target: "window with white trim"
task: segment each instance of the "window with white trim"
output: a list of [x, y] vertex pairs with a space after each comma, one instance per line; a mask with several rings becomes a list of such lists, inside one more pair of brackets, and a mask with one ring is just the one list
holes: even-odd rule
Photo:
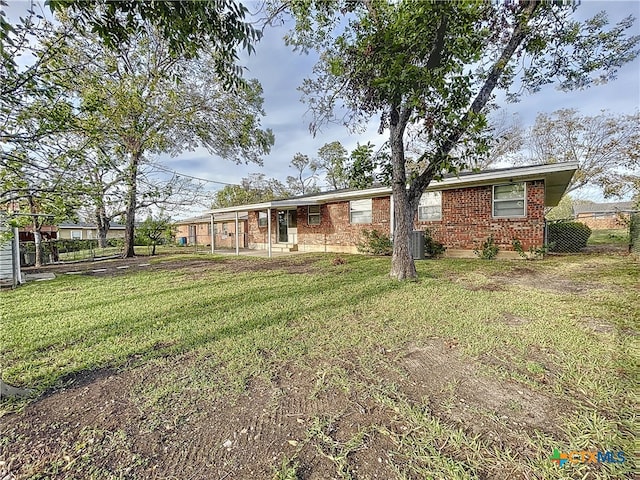
[[368, 224], [372, 223], [372, 199], [367, 199], [350, 201], [350, 223], [355, 224]]
[[308, 225], [320, 225], [321, 221], [321, 206], [319, 205], [309, 205], [308, 208]]
[[261, 227], [265, 227], [268, 225], [267, 212], [265, 211], [262, 211], [258, 212], [258, 226]]
[[72, 230], [70, 235], [72, 240], [82, 240], [82, 231], [80, 230]]
[[517, 217], [522, 217], [526, 216], [526, 187], [524, 182], [515, 183], [493, 186], [493, 216], [498, 218]]
[[418, 208], [418, 221], [436, 221], [442, 219], [442, 192], [437, 191], [435, 192], [424, 192], [421, 197]]

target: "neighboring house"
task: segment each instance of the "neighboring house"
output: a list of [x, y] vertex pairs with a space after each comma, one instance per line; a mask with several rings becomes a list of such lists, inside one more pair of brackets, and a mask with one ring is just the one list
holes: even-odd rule
[[[98, 230], [96, 224], [82, 222], [78, 223], [64, 222], [59, 224], [58, 225], [58, 239], [89, 240], [98, 238]], [[107, 239], [120, 238], [124, 238], [125, 234], [125, 226], [117, 223], [111, 222], [110, 227], [107, 233]]]
[[[176, 229], [175, 234], [177, 243], [181, 245], [204, 245], [211, 246], [212, 239], [214, 248], [231, 249], [236, 247], [236, 216], [234, 212], [228, 214], [216, 215], [213, 222], [214, 234], [213, 239], [211, 234], [212, 218], [210, 214], [202, 216], [194, 217], [175, 222]], [[247, 248], [247, 212], [238, 212], [238, 248]]]
[[[492, 234], [499, 247], [501, 256], [518, 256], [511, 243], [517, 238], [525, 249], [542, 247], [545, 243], [545, 208], [557, 205], [578, 166], [575, 162], [491, 170], [475, 173], [465, 173], [432, 182], [422, 197], [414, 223], [415, 230], [429, 230], [434, 238], [446, 246], [446, 256], [474, 256], [473, 251]], [[393, 198], [390, 187], [376, 187], [363, 190], [341, 190], [255, 204], [210, 210], [214, 219], [237, 212], [247, 212], [248, 248], [264, 249], [269, 252], [290, 250], [330, 252], [356, 252], [364, 230], [377, 230], [392, 237], [394, 226]]]
[[[54, 240], [58, 238], [57, 227], [54, 225], [43, 225], [41, 228], [41, 235], [43, 240]], [[33, 228], [30, 226], [26, 226], [19, 228], [18, 233], [20, 242], [32, 242], [35, 240], [33, 232]]]
[[593, 230], [604, 229], [616, 229], [625, 228], [631, 214], [634, 210], [632, 202], [612, 202], [608, 203], [592, 203], [578, 204], [573, 206], [573, 210], [576, 221], [586, 224]]

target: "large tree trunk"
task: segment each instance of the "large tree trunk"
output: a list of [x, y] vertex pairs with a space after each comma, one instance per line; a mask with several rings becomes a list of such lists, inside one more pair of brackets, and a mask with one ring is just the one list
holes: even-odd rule
[[35, 252], [35, 267], [42, 267], [43, 251], [42, 238], [41, 231], [42, 225], [37, 214], [37, 210], [35, 202], [32, 196], [29, 196], [28, 199], [29, 206], [29, 210], [32, 216], [32, 226], [34, 238]]
[[479, 114], [488, 102], [494, 89], [515, 51], [525, 38], [528, 20], [541, 2], [531, 0], [523, 4], [522, 13], [512, 35], [498, 59], [492, 67], [483, 85], [472, 103], [470, 108], [458, 128], [453, 130], [437, 151], [432, 154], [426, 152], [417, 160], [422, 161], [428, 159], [429, 163], [426, 169], [412, 181], [410, 188], [407, 191], [403, 138], [405, 129], [410, 117], [411, 109], [397, 105], [391, 107], [389, 116], [393, 174], [392, 175], [395, 219], [393, 256], [392, 261], [391, 276], [399, 280], [417, 278], [415, 267], [409, 247], [409, 238], [420, 197], [436, 174], [441, 170], [444, 161], [464, 133], [471, 115]]
[[125, 217], [125, 232], [123, 258], [130, 258], [135, 256], [134, 246], [135, 230], [135, 215], [137, 204], [137, 176], [139, 164], [142, 155], [140, 151], [134, 151], [131, 155], [129, 170], [126, 181], [128, 189]]
[[394, 202], [394, 216], [395, 224], [394, 228], [393, 249], [392, 262], [390, 275], [397, 280], [416, 279], [417, 275], [415, 264], [409, 245], [409, 239], [413, 226], [413, 209], [411, 208], [406, 189], [398, 187], [394, 184], [393, 190]]
[[104, 205], [99, 205], [96, 209], [95, 213], [97, 226], [98, 240], [98, 248], [107, 248], [107, 236], [110, 226], [110, 219], [106, 215], [106, 213]]
[[35, 267], [41, 267], [42, 265], [43, 252], [42, 237], [40, 229], [36, 224], [38, 223], [34, 219], [33, 226], [33, 230], [35, 249]]
[[401, 280], [418, 278], [412, 254], [409, 247], [409, 237], [413, 228], [414, 206], [415, 202], [408, 196], [406, 178], [404, 147], [404, 133], [410, 114], [408, 109], [396, 106], [390, 110], [390, 135], [392, 170], [392, 191], [394, 202], [394, 229], [392, 262], [390, 275], [396, 279]]

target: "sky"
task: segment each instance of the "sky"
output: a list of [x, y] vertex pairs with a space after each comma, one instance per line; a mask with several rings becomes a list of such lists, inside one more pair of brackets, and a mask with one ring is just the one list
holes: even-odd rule
[[[341, 125], [328, 125], [314, 138], [308, 128], [311, 118], [298, 90], [304, 78], [310, 75], [316, 60], [316, 56], [296, 53], [284, 44], [283, 37], [287, 31], [287, 27], [268, 27], [252, 56], [243, 55], [241, 61], [247, 78], [256, 78], [261, 82], [264, 92], [264, 108], [266, 115], [262, 121], [262, 127], [272, 129], [275, 135], [275, 144], [268, 155], [264, 156], [263, 166], [252, 164], [239, 164], [213, 156], [204, 149], [185, 152], [176, 157], [162, 156], [157, 160], [170, 170], [216, 182], [237, 184], [250, 173], [263, 173], [267, 176], [283, 180], [294, 172], [288, 165], [294, 155], [298, 152], [314, 157], [320, 147], [329, 142], [340, 141], [349, 152], [359, 144], [370, 142], [379, 147], [385, 142], [387, 133], [379, 136], [375, 118], [365, 133], [353, 134]], [[549, 86], [534, 95], [524, 96], [520, 102], [515, 104], [501, 103], [506, 116], [517, 115], [524, 126], [532, 125], [538, 113], [550, 113], [558, 109], [571, 108], [577, 109], [581, 114], [597, 114], [602, 110], [630, 114], [640, 107], [640, 59], [636, 59], [620, 69], [617, 80], [608, 84], [592, 87], [586, 90], [566, 93]], [[583, 1], [575, 15], [580, 20], [591, 17], [600, 10], [606, 10], [612, 24], [632, 13], [636, 18], [632, 34], [640, 34], [640, 1]], [[26, 1], [10, 0], [8, 13], [11, 18], [28, 5]], [[176, 213], [178, 219], [201, 212], [200, 206]], [[222, 184], [206, 183], [207, 189], [211, 191], [221, 188]], [[249, 10], [257, 8], [257, 3], [247, 2]]]

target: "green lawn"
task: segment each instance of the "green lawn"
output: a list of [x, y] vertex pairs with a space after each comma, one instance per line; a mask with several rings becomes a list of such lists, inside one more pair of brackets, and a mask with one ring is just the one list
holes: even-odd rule
[[[132, 387], [125, 397], [145, 411], [145, 422], [166, 423], [168, 414], [179, 429], [189, 414], [207, 418], [212, 405], [254, 395], [258, 384], [282, 387], [296, 375], [300, 398], [332, 398], [336, 405], [320, 413], [309, 408], [299, 426], [303, 432], [270, 460], [274, 478], [300, 478], [322, 459], [327, 478], [366, 478], [369, 462], [385, 464], [395, 478], [630, 478], [635, 467], [634, 446], [637, 383], [640, 275], [638, 263], [625, 256], [570, 256], [541, 261], [492, 261], [449, 259], [418, 262], [420, 282], [400, 283], [388, 279], [389, 259], [345, 255], [346, 264], [333, 264], [334, 255], [301, 255], [274, 260], [203, 255], [162, 257], [148, 269], [111, 276], [60, 276], [53, 281], [32, 283], [2, 294], [2, 330], [0, 339], [3, 379], [10, 384], [34, 388], [39, 392], [58, 389], [94, 370], [111, 367], [116, 372], [164, 372]], [[560, 468], [548, 459], [555, 450], [625, 451], [626, 463], [613, 465], [574, 464]], [[130, 478], [121, 471], [92, 475], [100, 458], [96, 451], [74, 464], [80, 478]], [[54, 478], [52, 462], [29, 465], [34, 478]], [[34, 406], [5, 402], [4, 411], [24, 411]], [[22, 433], [13, 437], [15, 452], [30, 441]], [[152, 461], [137, 454], [143, 472]], [[285, 409], [279, 395], [268, 401]], [[374, 460], [362, 456], [378, 447]], [[199, 263], [180, 267], [185, 259]]]
[[587, 244], [591, 246], [600, 245], [614, 245], [625, 246], [629, 244], [629, 230], [628, 229], [613, 229], [593, 230], [588, 240]]

